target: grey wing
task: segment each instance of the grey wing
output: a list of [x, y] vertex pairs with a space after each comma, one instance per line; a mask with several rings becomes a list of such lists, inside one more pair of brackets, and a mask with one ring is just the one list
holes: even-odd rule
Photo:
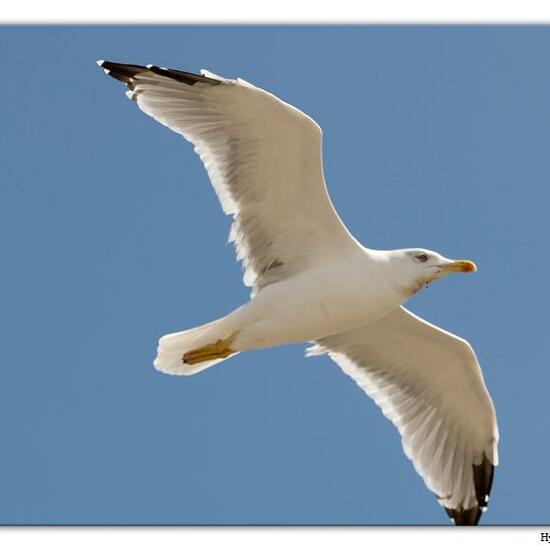
[[426, 322], [402, 307], [370, 325], [322, 339], [307, 354], [327, 353], [376, 403], [400, 432], [404, 451], [430, 490], [435, 493], [439, 501], [456, 524], [476, 524], [487, 505], [492, 484], [494, 467], [498, 462], [497, 444], [498, 431], [493, 404], [485, 385], [475, 353], [466, 341]]
[[190, 141], [204, 164], [224, 212], [234, 217], [229, 239], [235, 242], [238, 259], [243, 262], [245, 284], [257, 290], [301, 271], [331, 255], [337, 255], [358, 246], [334, 210], [324, 180], [321, 153], [321, 129], [311, 118], [275, 96], [240, 79], [231, 80], [203, 71], [201, 75], [153, 66], [128, 65], [102, 61], [100, 65], [109, 75], [129, 86], [127, 94], [144, 112]]

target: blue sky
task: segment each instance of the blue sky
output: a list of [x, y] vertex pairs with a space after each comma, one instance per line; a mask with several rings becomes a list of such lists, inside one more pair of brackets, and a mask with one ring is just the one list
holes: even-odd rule
[[548, 467], [549, 443], [547, 331], [550, 143], [550, 27], [155, 27], [0, 27], [2, 179], [0, 183], [0, 229], [2, 236], [0, 386], [0, 523], [385, 524], [448, 524], [446, 516], [402, 452], [398, 434], [363, 392], [327, 358], [304, 359], [302, 344], [246, 353], [192, 378], [159, 375], [152, 367], [158, 336], [220, 317], [249, 298], [231, 248], [226, 242], [229, 228], [192, 146], [137, 110], [118, 83], [105, 77], [95, 64], [97, 58], [133, 63], [152, 63], [193, 71], [204, 67], [225, 76], [240, 76], [308, 112], [323, 127], [325, 172], [333, 203], [356, 238], [372, 248], [429, 247], [451, 257], [468, 257], [478, 263], [478, 274], [439, 281], [408, 303], [413, 312], [468, 339], [476, 350], [497, 410], [501, 436], [500, 459], [485, 524], [549, 523]]

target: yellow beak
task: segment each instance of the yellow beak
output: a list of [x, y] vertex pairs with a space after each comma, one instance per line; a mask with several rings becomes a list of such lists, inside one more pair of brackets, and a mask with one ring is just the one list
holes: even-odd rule
[[477, 272], [477, 267], [475, 263], [469, 260], [457, 260], [449, 263], [440, 265], [441, 271], [446, 272]]

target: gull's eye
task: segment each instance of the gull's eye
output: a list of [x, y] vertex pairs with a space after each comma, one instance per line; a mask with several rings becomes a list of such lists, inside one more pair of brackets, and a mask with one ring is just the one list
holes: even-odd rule
[[428, 256], [425, 254], [420, 254], [416, 256], [417, 260], [421, 262], [421, 263], [425, 263], [428, 259]]

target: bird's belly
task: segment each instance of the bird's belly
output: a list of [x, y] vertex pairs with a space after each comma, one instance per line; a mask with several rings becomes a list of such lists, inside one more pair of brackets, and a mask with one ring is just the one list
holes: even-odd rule
[[361, 272], [341, 273], [334, 273], [329, 270], [315, 270], [265, 288], [248, 304], [240, 309], [240, 324], [243, 328], [236, 338], [235, 345], [241, 350], [285, 344], [311, 341], [333, 334], [353, 329], [373, 321], [398, 306], [402, 298], [395, 293], [368, 281]]

